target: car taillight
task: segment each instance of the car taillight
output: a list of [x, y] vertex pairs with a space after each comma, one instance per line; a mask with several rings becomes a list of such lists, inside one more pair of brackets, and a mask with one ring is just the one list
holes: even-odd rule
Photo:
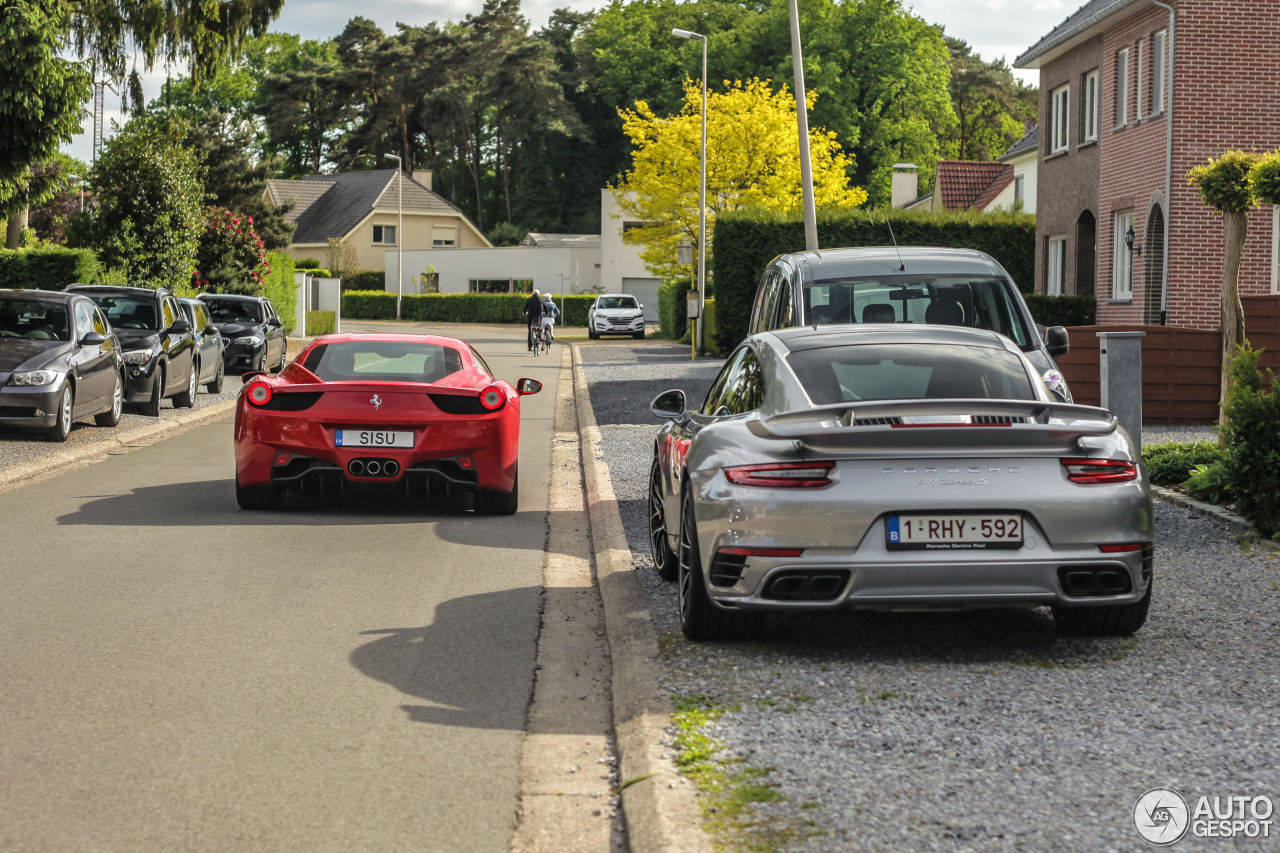
[[1132, 462], [1121, 460], [1099, 459], [1065, 458], [1059, 460], [1067, 473], [1067, 479], [1078, 484], [1101, 484], [1128, 482], [1137, 479], [1137, 466]]
[[273, 392], [271, 386], [263, 382], [255, 382], [248, 388], [247, 393], [248, 398], [251, 403], [259, 407], [264, 406], [271, 400]]
[[817, 462], [771, 463], [753, 465], [728, 467], [724, 469], [725, 476], [732, 484], [748, 486], [793, 488], [813, 488], [824, 487], [830, 484], [830, 472], [834, 467], [834, 461]]
[[1104, 553], [1122, 553], [1142, 551], [1149, 543], [1143, 542], [1135, 542], [1133, 543], [1123, 543], [1099, 545], [1099, 550]]
[[745, 547], [732, 546], [718, 549], [717, 554], [723, 555], [749, 557], [756, 556], [762, 557], [789, 558], [800, 557], [805, 549], [797, 548]]
[[479, 398], [482, 407], [488, 411], [496, 411], [504, 405], [505, 401], [505, 395], [501, 389], [496, 385], [491, 385], [482, 391]]

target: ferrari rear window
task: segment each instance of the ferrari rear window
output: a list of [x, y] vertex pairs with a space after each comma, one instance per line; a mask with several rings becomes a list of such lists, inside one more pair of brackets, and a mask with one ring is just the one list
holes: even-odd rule
[[989, 347], [941, 345], [919, 346], [903, 344], [880, 344], [820, 348], [793, 352], [787, 360], [811, 399], [818, 405], [867, 400], [916, 399], [940, 398], [1036, 399], [1031, 380], [1021, 360], [1013, 353]]
[[346, 341], [317, 346], [308, 356], [304, 363], [305, 367], [324, 381], [396, 381], [432, 384], [462, 369], [462, 358], [455, 348], [441, 345], [411, 342], [365, 341]]

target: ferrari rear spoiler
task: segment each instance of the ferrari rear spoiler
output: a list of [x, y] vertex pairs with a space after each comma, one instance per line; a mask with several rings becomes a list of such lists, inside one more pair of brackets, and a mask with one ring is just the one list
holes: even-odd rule
[[954, 446], [958, 448], [997, 447], [1010, 449], [1052, 446], [1070, 447], [1083, 437], [1110, 435], [1117, 427], [1117, 418], [1105, 409], [1074, 404], [1016, 400], [926, 399], [844, 403], [788, 412], [748, 422], [748, 429], [760, 438], [797, 441], [817, 449], [850, 449], [859, 445], [878, 448]]

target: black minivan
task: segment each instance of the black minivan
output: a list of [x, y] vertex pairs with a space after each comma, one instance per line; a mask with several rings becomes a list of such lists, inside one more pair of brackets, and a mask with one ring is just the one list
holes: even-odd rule
[[1064, 326], [1037, 327], [1018, 289], [1002, 265], [984, 253], [967, 249], [891, 246], [828, 249], [779, 255], [768, 264], [757, 287], [748, 334], [792, 326], [873, 323], [926, 323], [964, 326], [998, 332], [1013, 341], [1036, 366], [1049, 390], [1069, 403], [1073, 398], [1053, 358], [1069, 351], [1069, 338]]

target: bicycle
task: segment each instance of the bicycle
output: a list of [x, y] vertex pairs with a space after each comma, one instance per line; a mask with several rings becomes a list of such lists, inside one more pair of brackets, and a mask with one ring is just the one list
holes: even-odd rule
[[553, 337], [552, 326], [545, 317], [539, 327], [538, 337], [542, 345], [543, 352], [549, 352], [550, 347]]
[[537, 356], [549, 350], [549, 340], [547, 340], [546, 328], [540, 324], [532, 329], [532, 338], [533, 342], [532, 353]]

